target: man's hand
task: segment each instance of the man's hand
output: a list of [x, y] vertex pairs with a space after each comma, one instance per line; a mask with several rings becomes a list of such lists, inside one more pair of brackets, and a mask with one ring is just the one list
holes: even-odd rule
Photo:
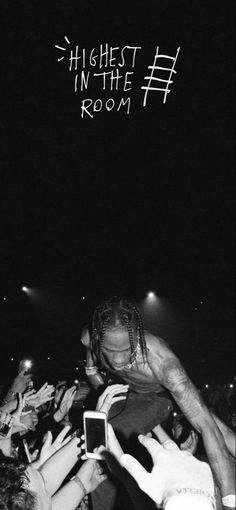
[[151, 473], [145, 470], [141, 464], [132, 456], [125, 454], [120, 458], [121, 465], [126, 468], [136, 481], [141, 489], [147, 494], [159, 505], [168, 497], [169, 492], [188, 487], [194, 491], [206, 491], [214, 500], [214, 484], [212, 474], [209, 465], [199, 461], [189, 453], [180, 451], [176, 443], [169, 438], [161, 444], [153, 438], [147, 437], [140, 435], [139, 438], [140, 443], [145, 447], [152, 457], [153, 463], [153, 468]]
[[[118, 384], [114, 384], [107, 387], [104, 391], [100, 396], [97, 402], [96, 410], [102, 412], [106, 413], [108, 415], [110, 409], [113, 404], [117, 402], [122, 400], [126, 400], [129, 387], [129, 385]], [[120, 395], [122, 393], [125, 395]]]

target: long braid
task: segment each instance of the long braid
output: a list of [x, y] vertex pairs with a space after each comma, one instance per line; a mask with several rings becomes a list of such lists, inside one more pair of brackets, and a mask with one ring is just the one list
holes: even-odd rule
[[145, 338], [144, 331], [143, 323], [141, 315], [138, 309], [135, 304], [129, 302], [129, 305], [132, 310], [133, 310], [134, 314], [136, 317], [136, 321], [138, 326], [139, 338], [140, 345], [142, 354], [145, 361], [147, 360], [147, 349], [146, 342]]
[[109, 322], [109, 318], [106, 318], [103, 323], [102, 326], [101, 334], [99, 338], [99, 358], [101, 362], [102, 354], [102, 349], [104, 342], [105, 333], [107, 328], [107, 326]]
[[135, 346], [134, 342], [133, 333], [132, 327], [130, 322], [126, 317], [125, 319], [124, 318], [125, 322], [125, 323], [128, 331], [130, 344], [131, 350], [131, 355], [133, 354], [135, 350]]

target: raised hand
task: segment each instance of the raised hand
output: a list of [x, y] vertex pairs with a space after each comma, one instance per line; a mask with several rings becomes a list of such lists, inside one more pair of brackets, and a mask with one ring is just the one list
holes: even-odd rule
[[56, 412], [54, 415], [55, 420], [57, 421], [61, 421], [68, 413], [72, 405], [76, 392], [76, 386], [72, 386], [72, 387], [65, 391], [65, 392], [60, 403]]
[[[129, 387], [129, 385], [118, 384], [114, 384], [114, 385], [107, 386], [107, 387], [104, 391], [100, 396], [97, 402], [96, 410], [108, 414], [111, 407], [114, 403], [119, 401], [124, 400], [127, 398], [127, 394]], [[119, 394], [123, 393], [123, 395]]]
[[45, 438], [44, 442], [39, 455], [39, 459], [37, 461], [37, 468], [41, 465], [58, 450], [68, 443], [71, 439], [71, 436], [65, 437], [70, 429], [70, 426], [65, 426], [55, 439], [53, 442], [53, 440], [51, 431], [48, 431]]
[[26, 393], [25, 398], [26, 396], [26, 404], [31, 405], [36, 409], [47, 402], [53, 399], [52, 393], [53, 393], [55, 389], [53, 385], [50, 385], [46, 382], [36, 393], [34, 392], [30, 392]]
[[[168, 438], [161, 444], [153, 438], [147, 437], [140, 435], [139, 438], [140, 443], [145, 447], [152, 457], [153, 463], [153, 468], [151, 473], [145, 470], [141, 464], [132, 456], [125, 454], [121, 456], [120, 461], [121, 465], [130, 473], [137, 482], [140, 488], [154, 500], [159, 505], [174, 494], [186, 487], [191, 489], [193, 495], [206, 493], [211, 501], [214, 501], [214, 484], [211, 470], [208, 464], [199, 461], [189, 453], [180, 450], [174, 441]], [[162, 431], [156, 430], [155, 434], [159, 435], [162, 442], [164, 438]]]
[[27, 373], [26, 372], [25, 367], [24, 369], [20, 371], [14, 379], [10, 389], [11, 392], [16, 394], [17, 393], [24, 393], [24, 392], [27, 388], [32, 378], [32, 375]]

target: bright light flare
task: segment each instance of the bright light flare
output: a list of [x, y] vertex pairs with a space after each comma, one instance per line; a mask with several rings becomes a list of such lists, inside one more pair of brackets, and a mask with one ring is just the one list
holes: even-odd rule
[[32, 361], [30, 360], [24, 360], [23, 364], [24, 362], [24, 367], [28, 369], [32, 367]]
[[30, 292], [29, 291], [29, 288], [25, 286], [22, 286], [22, 291], [26, 293]]
[[148, 292], [147, 297], [148, 299], [152, 300], [156, 299], [156, 296], [154, 292], [153, 291], [149, 291], [151, 292]]

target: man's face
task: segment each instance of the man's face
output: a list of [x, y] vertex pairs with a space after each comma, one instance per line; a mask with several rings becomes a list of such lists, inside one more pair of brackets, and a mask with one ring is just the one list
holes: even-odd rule
[[[102, 352], [104, 357], [106, 361], [113, 369], [118, 371], [123, 369], [126, 364], [130, 363], [131, 351], [128, 332], [127, 332], [126, 328], [115, 329], [106, 331], [104, 338], [104, 342], [102, 348]], [[135, 340], [134, 339], [135, 347], [137, 342], [135, 333], [133, 336]]]

